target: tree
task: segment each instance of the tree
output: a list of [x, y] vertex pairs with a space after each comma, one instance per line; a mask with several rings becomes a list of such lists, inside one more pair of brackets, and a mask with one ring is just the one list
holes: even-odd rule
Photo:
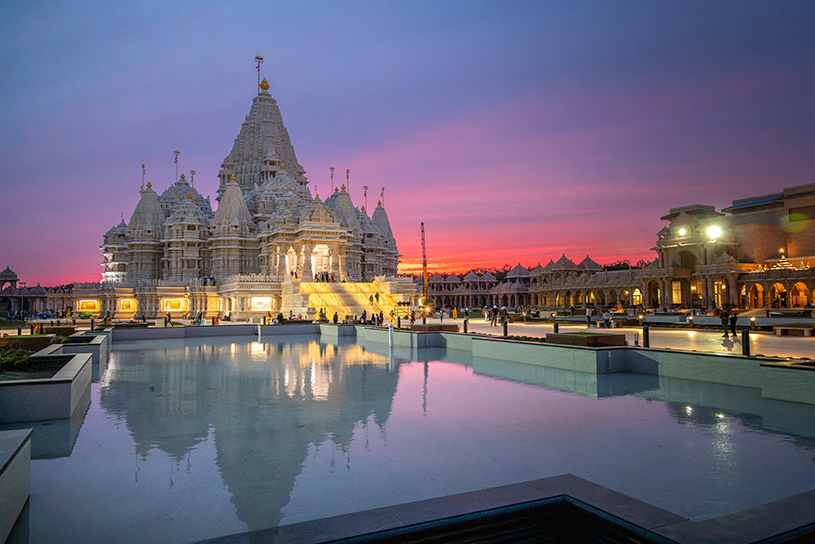
[[632, 268], [631, 264], [629, 260], [625, 259], [626, 260], [620, 260], [613, 263], [603, 265], [603, 269], [607, 271], [623, 270], [627, 270]]

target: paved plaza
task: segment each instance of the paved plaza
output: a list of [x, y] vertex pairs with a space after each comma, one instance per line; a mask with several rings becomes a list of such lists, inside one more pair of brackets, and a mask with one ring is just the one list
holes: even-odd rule
[[[704, 329], [700, 330], [658, 328], [651, 325], [649, 335], [650, 348], [655, 348], [705, 352], [710, 353], [742, 355], [741, 330], [736, 337], [723, 338], [721, 330]], [[772, 357], [815, 358], [815, 337], [775, 336], [771, 332], [758, 331], [750, 333], [750, 354]], [[593, 326], [588, 330], [585, 324], [558, 322], [559, 332], [606, 332], [626, 335], [628, 345], [633, 346], [637, 343], [642, 346], [642, 329], [638, 327], [619, 328], [607, 330]], [[524, 323], [508, 323], [508, 335], [542, 337], [554, 331], [552, 323]], [[480, 317], [469, 320], [468, 331], [483, 334], [502, 335], [503, 331], [501, 326], [494, 327]], [[463, 332], [463, 319], [444, 318], [443, 322], [447, 324], [456, 323]], [[426, 323], [440, 323], [438, 318], [429, 318]]]

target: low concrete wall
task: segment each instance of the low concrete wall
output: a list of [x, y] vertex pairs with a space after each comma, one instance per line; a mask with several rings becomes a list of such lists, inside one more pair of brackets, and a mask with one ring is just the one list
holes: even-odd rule
[[604, 353], [603, 357], [598, 357], [598, 349], [527, 342], [476, 336], [473, 340], [472, 350], [474, 356], [525, 363], [580, 372], [615, 372], [624, 371], [621, 361], [615, 361], [615, 368], [607, 369], [608, 356]]
[[143, 329], [113, 329], [112, 334], [113, 341], [125, 341], [191, 338], [221, 336], [257, 336], [259, 329], [262, 336], [309, 334], [320, 334], [320, 325], [315, 323], [266, 325], [250, 324], [223, 325], [215, 325], [168, 327], [154, 327]]
[[811, 404], [815, 404], [815, 367], [806, 367], [790, 365], [783, 363], [765, 364], [760, 367], [762, 383], [762, 397], [770, 399]]
[[690, 380], [724, 384], [745, 387], [760, 388], [762, 383], [760, 368], [761, 360], [745, 356], [709, 354], [704, 353], [640, 348], [626, 348], [626, 360], [625, 371], [679, 378]]
[[0, 431], [0, 542], [5, 542], [24, 507], [30, 495], [30, 480], [31, 436], [33, 431], [28, 429]]
[[[0, 383], [0, 423], [5, 423], [70, 418], [91, 382], [92, 374], [91, 353], [75, 354], [51, 379], [5, 381]], [[62, 355], [44, 355], [44, 356], [65, 357]]]
[[347, 337], [352, 338], [357, 336], [357, 329], [355, 325], [345, 325], [323, 324], [319, 324], [319, 334], [332, 338]]

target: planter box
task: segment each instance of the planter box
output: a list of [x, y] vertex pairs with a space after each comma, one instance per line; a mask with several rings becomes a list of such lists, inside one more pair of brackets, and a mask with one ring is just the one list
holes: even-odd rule
[[31, 336], [27, 335], [21, 336], [13, 335], [15, 336], [0, 337], [0, 349], [10, 348], [23, 349], [30, 351], [38, 351], [45, 348], [53, 343], [56, 335], [51, 334], [45, 335], [37, 335]]
[[417, 331], [430, 332], [430, 331], [437, 332], [441, 331], [448, 332], [459, 332], [459, 326], [452, 324], [447, 325], [441, 324], [427, 324], [423, 325], [419, 324], [415, 324], [409, 329], [413, 331]]
[[64, 326], [62, 325], [58, 326], [42, 325], [42, 334], [52, 334], [60, 336], [69, 336], [75, 333], [76, 331], [74, 326]]
[[91, 382], [92, 374], [92, 354], [84, 353], [71, 356], [61, 355], [31, 356], [32, 362], [51, 360], [55, 361], [66, 360], [66, 364], [49, 379], [16, 380], [0, 382], [0, 423], [5, 423], [70, 418]]
[[549, 333], [546, 336], [546, 344], [555, 344], [588, 347], [598, 347], [621, 346], [625, 345], [625, 334], [615, 334], [593, 333], [588, 334], [582, 333]]

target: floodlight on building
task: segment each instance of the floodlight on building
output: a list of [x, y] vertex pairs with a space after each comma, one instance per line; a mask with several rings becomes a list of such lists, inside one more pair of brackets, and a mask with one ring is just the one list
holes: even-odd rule
[[719, 238], [722, 234], [722, 229], [718, 226], [715, 225], [708, 227], [706, 231], [709, 238], [713, 239], [714, 240]]
[[685, 228], [681, 228], [678, 230], [678, 234], [681, 236], [685, 236], [687, 234], [687, 230]]

